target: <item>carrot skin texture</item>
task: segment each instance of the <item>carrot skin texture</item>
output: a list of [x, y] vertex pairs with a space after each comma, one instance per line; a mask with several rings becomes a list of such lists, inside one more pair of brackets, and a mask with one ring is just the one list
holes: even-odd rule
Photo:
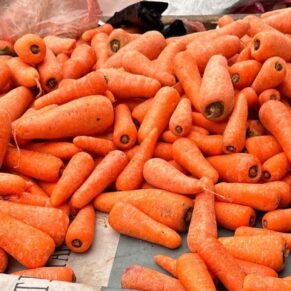
[[291, 210], [290, 208], [288, 209], [283, 209], [271, 211], [267, 213], [263, 216], [262, 221], [263, 227], [274, 231], [283, 232], [290, 232], [291, 230]]

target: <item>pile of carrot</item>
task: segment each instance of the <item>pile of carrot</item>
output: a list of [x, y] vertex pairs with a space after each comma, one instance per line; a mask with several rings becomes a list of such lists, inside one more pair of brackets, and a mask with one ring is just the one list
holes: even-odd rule
[[[24, 35], [14, 43], [7, 42], [7, 46], [16, 56], [0, 56], [0, 249], [0, 272], [6, 272], [9, 254], [27, 269], [13, 274], [73, 282], [76, 278], [70, 267], [47, 267], [46, 263], [56, 247], [65, 243], [72, 252], [83, 253], [89, 250], [95, 235], [96, 210], [107, 213], [110, 226], [118, 233], [174, 249], [182, 245], [181, 233], [187, 232], [188, 252], [175, 259], [158, 253], [154, 258], [155, 262], [169, 273], [168, 275], [137, 265], [129, 266], [122, 275], [121, 284], [123, 288], [142, 290], [215, 290], [218, 282], [228, 290], [255, 290], [284, 291], [291, 290], [291, 277], [278, 278], [278, 273], [284, 269], [291, 245], [291, 105], [291, 9], [284, 9], [235, 21], [229, 15], [219, 18], [219, 28], [167, 39], [157, 31], [149, 31], [143, 34], [134, 34], [107, 24], [85, 32], [78, 40], [53, 36], [42, 38], [33, 34]], [[233, 236], [217, 238], [217, 225], [235, 232]], [[257, 211], [263, 212], [262, 228], [254, 227]]]

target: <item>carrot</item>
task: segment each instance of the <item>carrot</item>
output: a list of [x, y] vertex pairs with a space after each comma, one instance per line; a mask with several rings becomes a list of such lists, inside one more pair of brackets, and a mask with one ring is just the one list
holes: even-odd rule
[[159, 254], [161, 255], [155, 255], [154, 258], [155, 263], [164, 269], [173, 276], [176, 277], [177, 277], [176, 265], [177, 261], [177, 260], [165, 255]]
[[233, 22], [234, 22], [234, 19], [229, 15], [225, 15], [221, 17], [218, 20], [218, 25], [220, 28], [224, 26]]
[[35, 34], [26, 34], [19, 38], [18, 38], [14, 44], [14, 48], [16, 53], [22, 61], [26, 63], [31, 65], [35, 65], [41, 63], [44, 59], [46, 55], [46, 45], [43, 39], [39, 36]]
[[260, 106], [264, 103], [268, 101], [269, 100], [276, 100], [280, 101], [281, 98], [279, 97], [281, 96], [279, 91], [275, 89], [265, 89], [259, 96], [259, 102]]
[[249, 153], [257, 157], [262, 163], [266, 161], [266, 160], [279, 153], [283, 151], [280, 145], [274, 137], [270, 135], [260, 135], [262, 136], [257, 136], [251, 137], [246, 139], [246, 146], [248, 153]]
[[159, 137], [166, 127], [172, 114], [174, 111], [180, 99], [179, 95], [176, 90], [170, 87], [164, 87], [158, 91], [154, 98], [153, 104], [147, 112], [142, 122], [138, 132], [138, 139], [140, 143], [149, 133], [152, 129], [156, 127], [158, 131], [158, 135]]
[[157, 129], [154, 128], [142, 142], [140, 146], [127, 165], [122, 171], [119, 175], [116, 180], [116, 188], [119, 190], [132, 190], [137, 189], [141, 186], [143, 179], [143, 168], [146, 161], [152, 158], [157, 142], [158, 136]]
[[234, 230], [242, 226], [253, 226], [255, 222], [256, 218], [256, 215], [254, 210], [250, 207], [237, 204], [221, 202], [217, 201], [215, 203], [215, 214], [217, 221], [218, 224], [223, 227], [227, 229]]
[[146, 290], [156, 291], [171, 290], [180, 291], [184, 291], [186, 290], [180, 282], [180, 281], [176, 279], [156, 271], [148, 268], [137, 265], [133, 265], [126, 268], [123, 272], [121, 282], [122, 288], [141, 290], [148, 291]]
[[144, 179], [150, 184], [158, 188], [182, 194], [189, 194], [189, 195], [201, 192], [202, 190], [202, 185], [200, 181], [194, 178], [185, 175], [170, 164], [166, 161], [158, 158], [154, 158], [147, 161], [144, 165], [143, 171]]
[[69, 55], [70, 55], [76, 46], [76, 40], [74, 39], [68, 38], [64, 38], [52, 35], [49, 35], [44, 38], [45, 43], [47, 47], [53, 51], [55, 55], [62, 53]]
[[2, 249], [0, 247], [0, 273], [4, 273], [8, 266], [8, 256], [6, 252]]
[[290, 224], [291, 218], [291, 210], [290, 208], [288, 209], [283, 209], [271, 211], [267, 213], [263, 216], [262, 223], [263, 227], [272, 230], [280, 232], [290, 232], [291, 230], [291, 222]]
[[[6, 154], [7, 149], [12, 133], [11, 122], [9, 113], [6, 111], [0, 110], [0, 122], [1, 126], [0, 131], [0, 169], [2, 165], [2, 164]], [[1, 99], [0, 102], [1, 104]]]
[[38, 183], [42, 189], [46, 192], [49, 197], [50, 197], [57, 183], [58, 182], [52, 182], [54, 183], [50, 182], [38, 181]]
[[92, 38], [91, 45], [95, 53], [97, 61], [96, 64], [96, 68], [98, 68], [102, 67], [105, 62], [106, 62], [110, 55], [110, 52], [108, 46], [109, 41], [109, 37], [108, 34], [101, 32], [99, 33], [98, 33]]
[[259, 235], [257, 236], [247, 236], [223, 237], [219, 238], [219, 240], [230, 254], [239, 259], [249, 261], [255, 263], [264, 265], [273, 269], [276, 271], [281, 271], [284, 267], [286, 256], [288, 256], [288, 249], [286, 252], [286, 243], [284, 239], [280, 237], [276, 236], [268, 235]]
[[73, 271], [70, 267], [44, 267], [42, 268], [31, 269], [18, 271], [9, 274], [13, 275], [26, 277], [37, 278], [42, 279], [59, 281], [74, 282], [77, 280]]
[[147, 99], [135, 107], [132, 111], [132, 116], [135, 123], [137, 122], [140, 124], [141, 124], [144, 118], [144, 117], [149, 109], [152, 105], [154, 100], [153, 98], [148, 98], [150, 99]]
[[[55, 244], [52, 238], [48, 235], [41, 231], [10, 216], [0, 212], [1, 223], [0, 232], [0, 247], [4, 249], [7, 253], [13, 257], [20, 263], [24, 266], [28, 268], [36, 268], [44, 266], [49, 258], [49, 256], [53, 253], [55, 248]], [[26, 239], [29, 237], [31, 239]]]
[[231, 79], [233, 84], [236, 89], [242, 89], [251, 85], [255, 79], [261, 68], [261, 63], [255, 60], [244, 60], [246, 61], [241, 61], [234, 64], [229, 68], [230, 76], [231, 74]]
[[12, 73], [7, 63], [3, 62], [0, 61], [0, 72], [1, 76], [0, 83], [0, 90], [3, 90], [9, 83], [12, 77]]
[[41, 97], [34, 102], [34, 108], [39, 109], [48, 105], [53, 104], [63, 104], [78, 98], [91, 95], [102, 94], [107, 90], [106, 82], [104, 77], [101, 73], [97, 72], [92, 72], [76, 81], [72, 82], [67, 86], [63, 86]]
[[279, 8], [279, 9], [268, 11], [261, 14], [260, 16], [263, 20], [264, 22], [264, 19], [262, 18], [264, 18], [278, 14], [279, 14], [286, 11], [290, 10], [290, 8]]
[[[94, 201], [94, 205], [97, 210], [103, 212], [110, 212], [113, 206], [118, 202], [123, 202], [131, 204], [155, 220], [179, 232], [184, 232], [188, 229], [193, 209], [193, 201], [187, 197], [162, 190], [158, 189], [141, 189], [137, 190], [125, 191], [103, 193], [96, 197]], [[163, 214], [167, 213], [167, 215]]]
[[291, 98], [291, 84], [290, 80], [291, 76], [291, 64], [287, 63], [286, 66], [286, 73], [285, 77], [282, 82], [279, 86], [279, 90], [282, 94], [284, 96]]
[[0, 199], [3, 200], [16, 203], [18, 204], [22, 204], [36, 206], [45, 207], [49, 207], [49, 198], [42, 195], [30, 192], [24, 192], [20, 195], [11, 195], [1, 196], [1, 198]]
[[250, 60], [252, 59], [251, 50], [252, 46], [252, 42], [248, 43], [245, 47], [245, 48], [242, 49], [238, 56], [236, 60], [237, 63], [245, 61]]
[[[56, 55], [56, 57], [61, 67], [62, 69], [64, 64], [69, 58], [69, 56], [67, 54], [63, 53], [60, 53]], [[49, 50], [49, 48], [46, 49]]]
[[171, 249], [174, 249], [180, 246], [182, 242], [182, 240], [178, 233], [166, 226], [154, 220], [149, 216], [145, 214], [135, 207], [130, 204], [122, 202], [117, 202], [113, 207], [109, 214], [108, 220], [111, 227], [116, 231], [123, 234], [128, 236], [133, 237], [147, 241], [153, 243], [158, 244]]
[[104, 156], [110, 152], [111, 151], [115, 150], [116, 148], [114, 144], [111, 140], [96, 137], [84, 136], [78, 136], [73, 139], [73, 141], [74, 145], [80, 148], [84, 151], [94, 154], [102, 155]]
[[288, 158], [291, 162], [291, 144], [289, 136], [291, 133], [291, 112], [287, 106], [280, 102], [274, 100], [270, 100], [261, 106], [259, 113], [260, 120], [266, 129], [273, 134], [273, 135], [278, 141], [282, 147]]
[[198, 67], [194, 58], [188, 51], [184, 51], [177, 54], [174, 59], [174, 72], [186, 94], [189, 98], [192, 104], [196, 110], [200, 111], [199, 96], [199, 92], [201, 84], [201, 78]]
[[13, 174], [4, 173], [0, 173], [0, 195], [19, 195], [23, 193], [24, 191], [28, 189], [30, 185], [21, 177]]
[[95, 134], [103, 132], [113, 123], [113, 110], [111, 102], [104, 96], [97, 95], [95, 96], [90, 96], [78, 99], [62, 105], [43, 113], [41, 118], [37, 115], [33, 115], [20, 121], [15, 125], [14, 129], [17, 137], [24, 139], [33, 139], [38, 138], [49, 139], [74, 136]]
[[181, 138], [173, 143], [173, 154], [174, 160], [190, 172], [193, 176], [199, 178], [206, 177], [210, 178], [215, 184], [217, 182], [219, 175], [215, 169], [204, 157], [197, 146], [192, 140], [185, 138]]
[[189, 253], [185, 253], [178, 258], [177, 263], [177, 274], [180, 281], [184, 286], [187, 290], [191, 291], [210, 290], [217, 290], [212, 279], [204, 262], [198, 254]]
[[154, 153], [154, 157], [163, 159], [167, 161], [172, 160], [173, 158], [173, 149], [172, 144], [168, 143], [158, 142], [156, 145], [156, 147]]
[[247, 138], [255, 136], [261, 136], [265, 133], [265, 129], [264, 128], [260, 122], [259, 120], [248, 120], [247, 123], [247, 133], [246, 131]]
[[51, 204], [54, 206], [59, 206], [65, 203], [67, 199], [71, 197], [73, 194], [82, 184], [88, 177], [94, 169], [94, 162], [92, 158], [88, 153], [80, 152], [73, 156], [69, 162], [57, 184], [56, 184], [50, 197]]
[[87, 30], [81, 35], [81, 39], [87, 42], [90, 42], [97, 33], [106, 33], [108, 36], [113, 30], [112, 24], [106, 23], [101, 26], [99, 26], [95, 28]]
[[269, 182], [264, 184], [260, 184], [230, 183], [225, 183], [223, 182], [215, 185], [215, 192], [219, 194], [220, 200], [227, 202], [235, 203], [247, 206], [249, 206], [262, 211], [268, 211], [273, 210], [277, 208], [280, 202], [280, 194], [282, 190], [286, 187], [285, 183], [279, 182]]
[[194, 125], [200, 126], [208, 130], [213, 133], [218, 134], [222, 134], [224, 131], [226, 127], [227, 123], [225, 122], [215, 122], [207, 119], [200, 113], [196, 112], [192, 112], [192, 121]]
[[244, 19], [249, 25], [249, 27], [247, 33], [249, 36], [253, 37], [257, 34], [261, 32], [270, 31], [278, 32], [278, 31], [269, 25], [267, 24], [258, 17], [254, 15], [249, 15], [244, 18]]
[[45, 181], [52, 182], [56, 181], [59, 177], [63, 168], [63, 162], [59, 159], [51, 155], [46, 154], [32, 151], [24, 150], [18, 150], [13, 147], [9, 147], [6, 154], [3, 165], [9, 169], [13, 170], [24, 175]]
[[129, 33], [123, 29], [119, 28], [118, 28], [116, 29], [115, 29], [110, 33], [108, 43], [109, 43], [110, 53], [113, 54], [117, 52], [122, 48], [132, 41], [136, 39], [140, 36], [139, 34], [131, 33]]
[[142, 75], [155, 79], [160, 82], [162, 86], [171, 86], [175, 84], [176, 80], [174, 76], [173, 75], [163, 71], [156, 65], [145, 56], [141, 53], [137, 51], [128, 51], [123, 54], [121, 63], [123, 68], [127, 71], [134, 74], [138, 74]]
[[256, 157], [250, 154], [246, 153], [235, 153], [235, 154], [212, 156], [207, 158], [208, 162], [216, 169], [219, 174], [220, 179], [226, 182], [257, 183], [261, 177], [261, 173], [262, 173], [260, 160]]
[[73, 195], [71, 199], [71, 203], [73, 207], [79, 209], [87, 205], [93, 198], [99, 194], [110, 185], [115, 181], [118, 176], [125, 167], [128, 162], [128, 158], [122, 151], [115, 150], [108, 153], [102, 161], [98, 164], [89, 177], [85, 181], [81, 186]]
[[243, 290], [248, 291], [257, 291], [261, 290], [276, 291], [278, 290], [283, 291], [290, 291], [291, 277], [287, 277], [284, 279], [280, 278], [276, 278], [268, 276], [261, 275], [255, 274], [250, 274], [248, 275], [247, 275], [244, 281], [243, 288]]

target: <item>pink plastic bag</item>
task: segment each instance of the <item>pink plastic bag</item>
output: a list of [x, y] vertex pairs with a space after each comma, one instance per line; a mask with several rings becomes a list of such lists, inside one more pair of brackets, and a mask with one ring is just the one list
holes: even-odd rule
[[35, 33], [44, 36], [49, 34], [54, 35], [62, 35], [75, 38], [84, 30], [95, 27], [102, 14], [97, 0], [14, 0], [0, 0], [0, 39], [14, 40], [27, 33]]

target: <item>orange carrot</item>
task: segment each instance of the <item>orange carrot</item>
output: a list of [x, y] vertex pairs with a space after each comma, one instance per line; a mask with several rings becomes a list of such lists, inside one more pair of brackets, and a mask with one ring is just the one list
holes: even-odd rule
[[290, 224], [291, 218], [291, 210], [290, 208], [288, 209], [283, 209], [271, 211], [265, 214], [262, 220], [263, 227], [272, 230], [280, 232], [290, 232], [291, 230], [291, 222]]
[[28, 189], [30, 185], [21, 177], [13, 174], [4, 173], [0, 173], [0, 195], [19, 195], [23, 193], [24, 191]]
[[160, 158], [168, 161], [173, 159], [173, 149], [172, 144], [160, 142], [159, 141], [156, 145], [156, 147], [154, 153], [154, 157]]
[[279, 9], [268, 11], [261, 14], [260, 17], [261, 18], [262, 18], [264, 22], [265, 20], [263, 19], [264, 18], [278, 14], [279, 14], [286, 11], [290, 10], [290, 8], [279, 8]]
[[249, 15], [244, 18], [244, 19], [249, 25], [249, 30], [248, 28], [247, 34], [252, 37], [253, 37], [258, 33], [268, 31], [273, 31], [277, 32], [278, 31], [264, 22], [258, 17], [254, 15]]
[[144, 118], [144, 117], [149, 109], [152, 105], [154, 100], [153, 98], [148, 98], [150, 99], [146, 99], [146, 100], [135, 107], [132, 112], [132, 116], [135, 123], [136, 123], [136, 121], [140, 124], [141, 124]]
[[279, 89], [282, 94], [283, 95], [289, 98], [291, 98], [291, 84], [290, 80], [291, 76], [291, 64], [287, 63], [286, 66], [286, 73], [285, 78], [284, 78], [282, 83], [279, 85]]
[[4, 273], [8, 266], [8, 256], [6, 252], [1, 248], [0, 249], [0, 273]]
[[236, 261], [244, 272], [248, 275], [249, 274], [253, 274], [267, 276], [274, 277], [278, 277], [278, 275], [273, 269], [263, 265], [254, 263], [247, 261], [236, 259], [235, 259]]
[[109, 58], [110, 54], [109, 47], [108, 49], [109, 38], [108, 34], [101, 32], [99, 33], [98, 33], [92, 38], [91, 45], [95, 53], [97, 59], [96, 66], [97, 69], [103, 66], [103, 65], [107, 60]]
[[42, 189], [46, 192], [48, 196], [51, 196], [52, 193], [57, 183], [58, 182], [51, 183], [53, 182], [50, 182], [38, 181], [38, 183]]
[[243, 50], [242, 48], [242, 50], [239, 54], [236, 60], [237, 63], [245, 61], [250, 60], [252, 59], [251, 50], [252, 46], [252, 42], [251, 42], [247, 44]]
[[12, 77], [12, 73], [8, 65], [4, 62], [1, 62], [0, 60], [0, 72], [1, 76], [0, 81], [0, 90], [3, 90], [9, 83]]
[[155, 263], [164, 269], [173, 276], [176, 277], [177, 277], [176, 265], [177, 261], [177, 260], [165, 255], [159, 254], [161, 255], [155, 255], [154, 258]]
[[[7, 148], [12, 134], [11, 121], [9, 113], [3, 110], [0, 110], [0, 122], [1, 126], [0, 131], [0, 168], [1, 168], [4, 158], [6, 154]], [[1, 104], [1, 99], [0, 102]]]
[[150, 217], [142, 212], [137, 208], [127, 203], [121, 202], [117, 202], [113, 207], [109, 214], [108, 220], [111, 227], [118, 232], [128, 236], [134, 237], [140, 239], [164, 246], [171, 249], [174, 249], [180, 246], [182, 242], [182, 240], [178, 233], [166, 226], [154, 220]]
[[259, 96], [259, 102], [260, 106], [264, 103], [268, 101], [269, 100], [276, 100], [280, 101], [280, 92], [278, 90], [274, 89], [265, 89]]
[[87, 205], [93, 198], [99, 194], [106, 188], [113, 183], [129, 161], [125, 153], [116, 150], [108, 153], [105, 157], [97, 166], [91, 174], [87, 179], [81, 186], [73, 195], [71, 199], [71, 203], [73, 207], [79, 209]]
[[227, 124], [226, 122], [215, 122], [207, 119], [200, 113], [196, 112], [192, 112], [192, 121], [194, 125], [197, 125], [202, 127], [208, 130], [213, 133], [218, 134], [223, 134]]
[[260, 122], [259, 120], [248, 120], [247, 123], [247, 131], [246, 133], [247, 137], [260, 136], [261, 136], [265, 133], [265, 129], [264, 128]]
[[68, 38], [64, 38], [52, 35], [49, 35], [44, 38], [45, 43], [47, 47], [53, 51], [55, 55], [62, 53], [69, 55], [70, 55], [76, 46], [76, 40], [74, 39]]
[[63, 53], [60, 53], [56, 55], [56, 57], [58, 61], [61, 66], [62, 69], [64, 64], [69, 58], [69, 56], [67, 54]]
[[[34, 180], [23, 175], [20, 175], [26, 182], [28, 186], [28, 189], [26, 189], [26, 193], [27, 192], [38, 195], [45, 197], [48, 197], [48, 195]], [[14, 172], [11, 173], [14, 174]]]
[[229, 15], [225, 15], [221, 17], [218, 20], [218, 25], [220, 28], [224, 26], [233, 22], [234, 22], [234, 19]]
[[30, 205], [32, 206], [49, 207], [49, 198], [44, 196], [37, 193], [29, 192], [24, 192], [20, 195], [9, 195], [1, 196], [1, 198], [0, 199], [3, 200], [12, 202], [20, 204]]
[[111, 24], [105, 23], [104, 25], [96, 27], [96, 28], [91, 29], [87, 30], [81, 35], [81, 39], [87, 42], [90, 42], [97, 33], [106, 33], [108, 36], [113, 30], [113, 28]]

